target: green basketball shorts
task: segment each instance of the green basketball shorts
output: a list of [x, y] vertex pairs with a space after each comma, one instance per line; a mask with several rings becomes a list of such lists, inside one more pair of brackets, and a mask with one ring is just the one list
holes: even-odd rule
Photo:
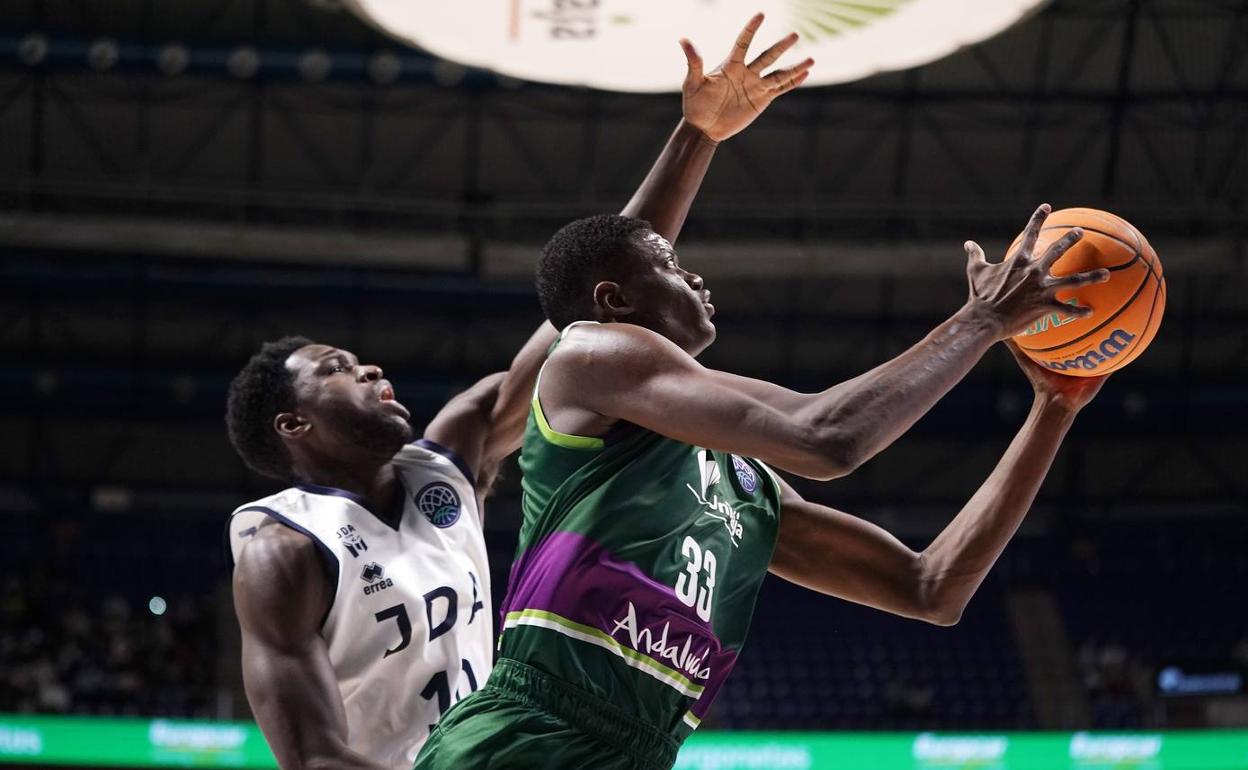
[[483, 688], [449, 710], [434, 729], [415, 762], [413, 770], [526, 770], [537, 768], [580, 770], [587, 768], [607, 770], [669, 770], [675, 762], [679, 746], [673, 737], [569, 684], [522, 663], [501, 658]]

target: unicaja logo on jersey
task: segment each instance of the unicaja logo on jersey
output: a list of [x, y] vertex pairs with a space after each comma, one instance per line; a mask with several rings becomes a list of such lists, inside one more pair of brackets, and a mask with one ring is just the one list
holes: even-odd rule
[[461, 502], [456, 492], [450, 485], [443, 482], [433, 482], [422, 488], [416, 495], [416, 506], [435, 527], [444, 528], [451, 526], [459, 519], [461, 511]]
[[[712, 490], [721, 482], [721, 472], [714, 455], [707, 450], [702, 449], [697, 452], [697, 459], [700, 476], [701, 493], [690, 484], [686, 485], [699, 503], [705, 507], [703, 513], [722, 522], [729, 534], [732, 545], [737, 547], [744, 532], [739, 513], [728, 502], [721, 500], [718, 494], [713, 495]], [[740, 470], [737, 477], [740, 481]]]

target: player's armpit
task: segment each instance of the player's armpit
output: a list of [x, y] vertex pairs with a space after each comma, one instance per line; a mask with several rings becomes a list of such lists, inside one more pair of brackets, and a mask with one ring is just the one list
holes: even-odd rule
[[957, 620], [935, 603], [928, 585], [923, 557], [906, 546], [888, 532], [869, 522], [837, 510], [807, 501], [781, 479], [781, 511], [779, 536], [769, 569], [774, 574], [796, 584], [819, 592], [902, 616], [950, 626]]
[[471, 481], [481, 489], [486, 488], [487, 479], [483, 478], [483, 463], [492, 426], [491, 415], [497, 404], [506, 378], [506, 372], [496, 372], [483, 378], [447, 402], [425, 429], [423, 437], [451, 451], [462, 460], [472, 474]]
[[484, 496], [491, 487], [503, 460], [519, 448], [537, 377], [550, 347], [558, 336], [553, 327], [546, 321], [532, 335], [513, 360], [509, 370], [488, 375], [449, 401], [428, 425], [423, 436], [455, 453], [471, 470], [479, 495]]
[[346, 716], [320, 627], [332, 602], [333, 588], [315, 544], [307, 537], [284, 526], [263, 527], [242, 552], [234, 572], [233, 594], [242, 636], [243, 679], [248, 700], [271, 749], [283, 769], [327, 767], [380, 770], [380, 766], [348, 749]]
[[525, 426], [538, 376], [551, 348], [558, 336], [557, 330], [548, 322], [544, 322], [533, 334], [511, 362], [490, 413], [490, 428], [486, 443], [484, 463], [490, 466], [488, 470], [491, 480], [499, 464], [508, 456], [520, 448]]

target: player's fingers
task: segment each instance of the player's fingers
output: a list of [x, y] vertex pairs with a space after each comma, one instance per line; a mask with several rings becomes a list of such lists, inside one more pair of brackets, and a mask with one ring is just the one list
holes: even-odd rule
[[1050, 285], [1059, 289], [1068, 289], [1106, 282], [1110, 277], [1110, 271], [1102, 268], [1053, 279]]
[[729, 57], [729, 62], [744, 63], [745, 57], [754, 36], [764, 20], [764, 14], [760, 12], [754, 15], [746, 25], [738, 37], [733, 50]]
[[771, 92], [771, 99], [777, 97], [797, 88], [805, 82], [809, 75], [809, 71], [802, 71], [787, 83]]
[[774, 71], [762, 79], [774, 89], [780, 89], [790, 84], [792, 80], [798, 76], [806, 73], [813, 66], [814, 62], [813, 58], [808, 58], [790, 68]]
[[703, 61], [692, 42], [685, 38], [683, 38], [679, 41], [686, 58], [688, 69], [686, 81], [696, 81], [701, 79], [703, 74]]
[[1025, 230], [1024, 236], [1019, 253], [1029, 259], [1032, 255], [1043, 224], [1051, 210], [1050, 204], [1042, 203], [1033, 214]]
[[799, 36], [796, 32], [792, 32], [773, 45], [757, 57], [747, 66], [757, 74], [774, 63], [798, 41]]
[[1047, 303], [1049, 310], [1067, 316], [1073, 316], [1080, 319], [1084, 319], [1093, 315], [1094, 311], [1092, 307], [1081, 305], [1072, 305], [1060, 300], [1054, 298]]
[[1071, 248], [1083, 238], [1085, 232], [1080, 228], [1074, 228], [1048, 247], [1040, 259], [1040, 266], [1046, 272]]
[[967, 254], [969, 265], [987, 265], [987, 260], [982, 248], [978, 243], [969, 240], [964, 243], [964, 248]]

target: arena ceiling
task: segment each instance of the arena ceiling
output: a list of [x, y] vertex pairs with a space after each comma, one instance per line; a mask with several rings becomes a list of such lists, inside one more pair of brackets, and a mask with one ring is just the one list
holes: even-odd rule
[[[0, 241], [14, 247], [310, 262], [342, 260], [481, 275], [526, 274], [537, 243], [572, 217], [622, 205], [678, 117], [678, 99], [524, 84], [406, 50], [331, 3], [290, 0], [182, 0], [175, 15], [155, 0], [8, 0], [0, 16]], [[1239, 270], [1244, 262], [1248, 166], [1248, 5], [1228, 0], [1062, 0], [994, 39], [922, 68], [833, 87], [805, 89], [777, 104], [750, 132], [722, 147], [689, 225], [686, 250], [720, 256], [722, 270], [750, 274], [941, 272], [966, 236], [1001, 245], [1038, 201], [1109, 208], [1137, 222], [1166, 256], [1168, 270]]]
[[[569, 218], [623, 206], [677, 119], [678, 99], [529, 85], [404, 50], [331, 4], [289, 0], [179, 0], [176, 15], [160, 0], [4, 0], [0, 15], [0, 352], [10, 363], [0, 371], [0, 511], [115, 506], [221, 514], [232, 502], [266, 488], [233, 457], [220, 423], [225, 383], [262, 339], [305, 332], [384, 364], [414, 412], [427, 418], [456, 388], [506, 363], [539, 316], [529, 284], [536, 247]], [[722, 341], [706, 355], [709, 364], [811, 390], [847, 378], [903, 350], [965, 298], [961, 241], [973, 236], [998, 253], [1038, 201], [1109, 208], [1138, 223], [1162, 254], [1170, 289], [1166, 321], [1152, 349], [1109, 387], [1054, 475], [1042, 508], [1054, 517], [1244, 512], [1248, 500], [1242, 476], [1248, 315], [1248, 2], [1162, 0], [1059, 0], [998, 38], [921, 69], [791, 94], [744, 135], [721, 148], [680, 244], [683, 258], [712, 277]], [[905, 523], [917, 509], [943, 516], [980, 478], [1018, 419], [1028, 394], [1011, 361], [998, 350], [899, 445], [829, 493], [838, 501]]]

